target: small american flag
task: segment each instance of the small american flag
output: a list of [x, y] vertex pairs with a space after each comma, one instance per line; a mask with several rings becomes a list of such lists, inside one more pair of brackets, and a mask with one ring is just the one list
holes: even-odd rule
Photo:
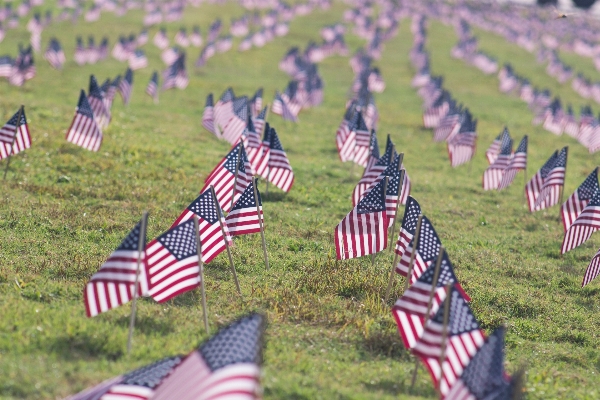
[[352, 126], [351, 125], [351, 129], [354, 133], [355, 137], [355, 145], [354, 156], [353, 161], [357, 164], [363, 167], [367, 166], [370, 150], [370, 133], [368, 128], [361, 113], [357, 111], [356, 117]]
[[[427, 217], [423, 216], [418, 241], [418, 247], [414, 259], [413, 270], [408, 282], [411, 284], [420, 277], [422, 273], [426, 270], [437, 257], [441, 246], [441, 242], [433, 226]], [[410, 260], [414, 245], [415, 238], [413, 238], [403, 253], [396, 267], [396, 272], [406, 277], [408, 274], [410, 264]]]
[[598, 168], [596, 168], [584, 181], [566, 201], [561, 207], [561, 214], [565, 233], [568, 230], [578, 216], [589, 202], [595, 193], [600, 190], [600, 187], [598, 183]]
[[220, 129], [225, 126], [228, 121], [233, 117], [233, 110], [232, 103], [235, 98], [232, 88], [227, 88], [214, 106], [214, 123], [215, 131], [218, 137], [221, 137]]
[[255, 198], [254, 191], [254, 183], [251, 181], [247, 186], [241, 196], [236, 202], [231, 210], [225, 219], [229, 232], [233, 236], [255, 233], [260, 232], [260, 224], [258, 210], [260, 210], [260, 220], [264, 221], [262, 209], [262, 202], [258, 188], [256, 188], [257, 198]]
[[504, 368], [504, 360], [505, 342], [504, 344], [505, 331], [505, 327], [498, 327], [485, 341], [485, 342], [473, 357], [465, 368], [460, 377], [452, 386], [445, 398], [449, 400], [490, 399], [514, 399], [511, 392], [511, 382], [508, 378]]
[[452, 168], [456, 167], [465, 163], [471, 160], [475, 152], [477, 135], [476, 130], [477, 120], [469, 120], [462, 123], [458, 133], [448, 140], [448, 151]]
[[243, 96], [234, 99], [232, 104], [233, 112], [230, 119], [223, 125], [222, 135], [225, 140], [232, 144], [236, 143], [239, 139], [247, 125], [248, 117], [249, 119], [248, 108], [248, 102], [247, 97]]
[[500, 151], [496, 156], [495, 160], [487, 167], [484, 173], [482, 182], [484, 190], [490, 190], [497, 189], [502, 179], [505, 170], [509, 167], [512, 156], [512, 150], [513, 142], [506, 127], [501, 135]]
[[81, 90], [77, 108], [75, 116], [67, 133], [66, 140], [79, 146], [91, 151], [98, 151], [102, 142], [103, 135], [94, 118], [93, 112], [84, 91]]
[[111, 118], [110, 113], [106, 108], [104, 100], [104, 95], [100, 88], [94, 75], [90, 75], [90, 79], [88, 96], [88, 100], [92, 109], [94, 115], [94, 119], [98, 125], [99, 129], [104, 129], [108, 127]]
[[449, 114], [442, 118], [439, 124], [435, 129], [433, 138], [434, 142], [439, 142], [444, 141], [453, 136], [458, 132], [461, 126], [461, 117], [458, 111], [453, 112], [455, 113]]
[[[396, 302], [392, 310], [395, 319], [404, 345], [408, 349], [412, 349], [423, 334], [425, 319], [436, 313], [446, 297], [445, 285], [450, 284], [458, 284], [453, 267], [445, 251], [441, 263], [437, 282], [434, 282], [435, 270], [435, 263], [429, 266], [425, 271], [407, 290]], [[434, 292], [431, 298], [431, 304], [429, 303], [432, 290]], [[429, 308], [429, 315], [426, 313]]]
[[265, 126], [266, 114], [269, 106], [265, 106], [256, 116], [256, 117], [252, 118], [252, 121], [254, 125], [255, 130], [253, 131], [258, 134], [262, 133]]
[[588, 284], [600, 274], [600, 248], [590, 262], [586, 270], [582, 283], [582, 288]]
[[[450, 302], [448, 320], [448, 325], [444, 326], [444, 307], [439, 307], [438, 311], [426, 325], [422, 335], [411, 351], [422, 360], [429, 371], [435, 386], [439, 388], [441, 395], [445, 396], [460, 376], [468, 364], [485, 342], [485, 336], [465, 299], [457, 288], [451, 287], [450, 292], [446, 296], [445, 302]], [[444, 331], [446, 331], [445, 351], [441, 348], [444, 340]], [[440, 366], [440, 359], [443, 351], [444, 357]]]
[[60, 70], [66, 60], [64, 52], [59, 42], [55, 37], [50, 40], [49, 46], [44, 54], [44, 57], [49, 63], [53, 68]]
[[[201, 254], [203, 263], [209, 263], [213, 259], [221, 252], [226, 249], [225, 240], [231, 243], [231, 239], [228, 233], [223, 214], [221, 208], [214, 201], [210, 189], [205, 191], [185, 209], [172, 225], [174, 227], [184, 222], [192, 219], [194, 215], [198, 215], [199, 221], [200, 238], [202, 245]], [[219, 219], [224, 223], [225, 237], [220, 226]]]
[[148, 84], [145, 91], [149, 96], [153, 98], [156, 103], [158, 100], [158, 72], [154, 71]]
[[149, 293], [156, 301], [161, 303], [199, 286], [200, 282], [200, 270], [195, 225], [193, 219], [179, 224], [147, 244], [146, 254], [147, 260], [146, 265], [149, 284]]
[[560, 195], [560, 190], [563, 188], [566, 169], [568, 151], [568, 147], [564, 147], [559, 153], [547, 175], [544, 179], [542, 186], [540, 188], [539, 193], [535, 201], [534, 208], [536, 211], [548, 208], [558, 203]]
[[596, 191], [589, 202], [583, 210], [573, 222], [565, 234], [561, 249], [561, 255], [579, 246], [589, 239], [594, 232], [600, 229], [600, 191]]
[[558, 155], [558, 151], [555, 151], [552, 155], [534, 176], [530, 180], [525, 187], [525, 191], [530, 212], [535, 210], [535, 203], [538, 196], [546, 178], [553, 166]]
[[389, 135], [387, 138], [386, 149], [384, 155], [379, 157], [379, 150], [376, 146], [376, 136], [373, 132], [373, 137], [375, 138], [375, 142], [372, 142], [373, 148], [371, 157], [378, 156], [377, 160], [370, 165], [368, 164], [360, 180], [353, 191], [352, 197], [353, 205], [354, 207], [361, 200], [365, 192], [386, 169], [395, 158], [397, 155], [394, 145]]
[[485, 155], [489, 165], [493, 164], [501, 150], [502, 143], [505, 132], [503, 131], [498, 135], [486, 151]]
[[268, 180], [280, 189], [286, 192], [289, 192], [294, 182], [294, 174], [291, 166], [277, 134], [274, 128], [271, 128], [269, 138], [268, 169]]
[[19, 110], [0, 128], [0, 159], [3, 159], [20, 152], [31, 147], [31, 139], [29, 130], [24, 110], [21, 110], [21, 116], [19, 121], [17, 121], [19, 117]]
[[[206, 179], [205, 184], [201, 192], [203, 192], [212, 186], [214, 186], [216, 196], [219, 204], [222, 209], [227, 212], [231, 209], [232, 196], [239, 196], [244, 190], [247, 185], [251, 180], [251, 176], [246, 171], [246, 159], [242, 153], [244, 150], [241, 142], [232, 148], [229, 152], [213, 170]], [[235, 194], [234, 191], [234, 182], [235, 184]]]
[[356, 145], [355, 134], [351, 129], [352, 122], [355, 117], [355, 107], [353, 103], [348, 106], [343, 119], [338, 128], [336, 134], [336, 143], [340, 160], [343, 162], [349, 161], [354, 159], [355, 143]]
[[385, 193], [385, 188], [387, 180], [382, 180], [370, 191], [348, 215], [337, 225], [335, 234], [336, 242], [335, 240], [337, 259], [347, 259], [354, 258], [376, 253], [385, 249], [387, 242], [387, 231], [388, 223], [386, 214]]
[[285, 119], [294, 122], [298, 121], [296, 113], [295, 115], [290, 108], [288, 103], [284, 101], [280, 93], [277, 91], [275, 95], [271, 109], [272, 112], [277, 115], [281, 115]]
[[505, 189], [512, 184], [517, 173], [518, 172], [526, 169], [527, 165], [527, 158], [528, 136], [524, 136], [519, 144], [519, 145], [509, 164], [506, 168], [503, 174], [501, 182], [498, 186], [498, 190], [502, 190]]
[[418, 217], [422, 212], [419, 204], [412, 196], [408, 196], [407, 202], [405, 208], [401, 227], [394, 251], [400, 257], [402, 257], [407, 248], [411, 243], [415, 234]]
[[119, 83], [118, 90], [123, 100], [124, 104], [129, 104], [130, 99], [132, 90], [133, 76], [133, 71], [129, 68], [128, 68], [123, 79], [121, 79]]
[[153, 43], [161, 50], [166, 48], [169, 44], [169, 40], [166, 34], [166, 30], [165, 28], [161, 28], [155, 35], [153, 39]]
[[206, 97], [205, 107], [203, 113], [202, 122], [202, 126], [210, 132], [214, 134], [215, 133], [214, 124], [214, 115], [213, 98], [213, 94], [211, 93]]
[[258, 399], [262, 397], [259, 383], [261, 371], [264, 323], [264, 317], [259, 314], [252, 314], [242, 318], [222, 329], [197, 350], [188, 355], [160, 385], [152, 396], [152, 400], [169, 400], [173, 399], [184, 400], [211, 399], [220, 400], [236, 398], [243, 399]]
[[255, 93], [251, 100], [251, 102], [252, 108], [251, 106], [252, 115], [255, 116], [260, 113], [263, 106], [263, 88], [259, 88]]
[[[146, 235], [142, 230], [143, 221], [140, 221], [117, 248], [101, 266], [98, 272], [93, 275], [84, 290], [84, 300], [87, 317], [92, 317], [129, 302], [134, 297], [136, 274], [138, 267], [138, 257], [142, 265], [138, 281], [138, 295], [145, 295], [148, 291], [148, 283], [143, 265], [145, 258]], [[142, 254], [139, 251], [140, 239], [143, 244]]]

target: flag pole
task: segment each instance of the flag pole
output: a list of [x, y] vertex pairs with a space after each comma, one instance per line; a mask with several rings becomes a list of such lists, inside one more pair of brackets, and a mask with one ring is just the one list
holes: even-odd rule
[[198, 216], [194, 214], [194, 223], [196, 235], [197, 249], [199, 267], [199, 271], [201, 288], [201, 298], [203, 313], [203, 320], [205, 328], [207, 334], [209, 334], [208, 314], [206, 298], [205, 285], [204, 273], [203, 268], [204, 268], [204, 264], [202, 260], [202, 246], [200, 238]]
[[254, 189], [254, 197], [257, 209], [258, 216], [261, 236], [263, 252], [264, 256], [266, 269], [269, 269], [269, 264], [266, 246], [264, 231], [263, 219], [259, 204], [259, 200], [257, 187], [258, 179], [255, 177], [253, 177]]
[[564, 146], [566, 147], [565, 170], [563, 182], [560, 188], [559, 205], [559, 223], [561, 220], [562, 213], [561, 211], [561, 207], [563, 203], [564, 186], [564, 182], [566, 178], [567, 165], [568, 157], [568, 146]]
[[399, 161], [398, 168], [400, 172], [398, 191], [397, 198], [396, 209], [391, 229], [390, 242], [390, 251], [392, 251], [392, 242], [394, 237], [395, 231], [396, 220], [397, 220], [399, 206], [401, 202], [401, 196], [403, 188], [403, 184], [405, 175], [405, 170], [401, 168], [402, 163], [403, 159], [404, 153], [399, 153]]
[[444, 314], [442, 334], [441, 348], [440, 359], [439, 357], [440, 373], [436, 386], [436, 392], [437, 390], [439, 393], [441, 381], [444, 375], [443, 368], [444, 359], [446, 358], [447, 343], [448, 329], [449, 315], [451, 299], [451, 291], [453, 283], [448, 283], [446, 286], [446, 297], [444, 307]]
[[[387, 175], [385, 178], [383, 194], [384, 194], [384, 207], [385, 209], [385, 204], [387, 188], [389, 178]], [[376, 251], [371, 254], [371, 262], [372, 266], [374, 266], [375, 262]], [[387, 242], [388, 241], [385, 241], [385, 245]]]
[[17, 124], [15, 128], [15, 133], [12, 140], [9, 153], [5, 170], [3, 180], [6, 180], [7, 173], [9, 169], [9, 167], [12, 157], [14, 144], [20, 129], [20, 123], [21, 117], [23, 113], [24, 107], [22, 104], [18, 112], [17, 119]]
[[413, 271], [415, 258], [418, 246], [421, 227], [423, 215], [420, 213], [418, 218], [414, 237], [413, 246], [410, 259], [408, 272], [405, 283], [404, 290], [405, 291], [408, 289], [411, 276]]
[[230, 206], [230, 210], [233, 208], [236, 190], [239, 168], [241, 161], [241, 152], [243, 147], [243, 143], [241, 141], [238, 150], [236, 168], [234, 179], [234, 181], [232, 197]]
[[[423, 327], [425, 327], [429, 320], [433, 301], [433, 298], [436, 291], [438, 282], [442, 259], [444, 255], [445, 250], [443, 246], [441, 246], [438, 255], [435, 266], [433, 279], [428, 302], [427, 311], [424, 318]], [[418, 357], [416, 361], [411, 382], [411, 390], [415, 386], [418, 370]]]
[[127, 354], [130, 354], [131, 350], [136, 311], [136, 306], [138, 294], [138, 290], [139, 276], [142, 260], [142, 252], [145, 251], [145, 241], [147, 226], [148, 212], [144, 211], [141, 222], [140, 231], [138, 242], [138, 252], [136, 273], [135, 280], [133, 297], [131, 311], [127, 347]]
[[238, 293], [240, 296], [242, 295], [241, 290], [237, 276], [232, 257], [231, 252], [225, 231], [223, 223], [221, 216], [222, 214], [219, 204], [218, 204], [213, 184], [210, 187], [213, 199], [218, 216], [220, 226], [223, 237], [225, 244], [229, 260], [230, 266]]
[[388, 283], [385, 296], [385, 303], [387, 303], [389, 296], [393, 284], [395, 269], [395, 265], [396, 267], [398, 257], [398, 253], [395, 253], [395, 256], [393, 261], [392, 268], [390, 273], [390, 277]]

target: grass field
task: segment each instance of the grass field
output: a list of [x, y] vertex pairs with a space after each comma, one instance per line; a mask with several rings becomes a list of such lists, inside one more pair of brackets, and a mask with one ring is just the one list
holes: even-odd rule
[[[188, 352], [205, 338], [198, 292], [191, 292], [161, 306], [147, 299], [140, 300], [132, 355], [125, 355], [129, 305], [90, 319], [86, 318], [81, 293], [86, 282], [147, 209], [150, 213], [148, 238], [160, 235], [196, 196], [206, 176], [230, 147], [200, 127], [204, 99], [210, 91], [217, 96], [230, 84], [237, 94], [251, 94], [261, 85], [270, 103], [275, 89], [283, 89], [289, 79], [276, 65], [290, 45], [305, 46], [309, 40], [318, 40], [319, 27], [339, 21], [345, 6], [337, 2], [331, 9], [293, 20], [290, 35], [241, 55], [234, 51], [217, 55], [200, 71], [193, 72], [187, 90], [162, 92], [158, 106], [143, 92], [153, 69], [164, 69], [154, 45], [145, 45], [151, 67], [135, 73], [132, 103], [126, 108], [117, 98], [101, 150], [94, 154], [64, 141], [81, 88], [86, 88], [90, 73], [101, 79], [124, 72], [126, 66], [111, 59], [93, 66], [77, 67], [72, 60], [76, 34], [108, 35], [112, 46], [119, 35], [141, 31], [142, 11], [133, 11], [121, 19], [105, 13], [98, 23], [54, 24], [43, 33], [44, 48], [51, 36], [59, 37], [69, 60], [63, 71], [55, 71], [37, 55], [38, 76], [20, 90], [0, 81], [0, 117], [6, 120], [24, 103], [33, 139], [33, 147], [13, 160], [0, 200], [0, 398], [59, 398], [168, 355]], [[508, 191], [490, 194], [481, 190], [481, 176], [487, 165], [483, 152], [506, 124], [515, 140], [530, 134], [528, 178], [559, 146], [570, 145], [565, 194], [570, 194], [600, 161], [568, 136], [557, 137], [531, 124], [533, 116], [521, 100], [498, 93], [496, 76], [488, 76], [448, 56], [457, 39], [452, 29], [431, 20], [428, 30], [433, 72], [445, 75], [445, 86], [478, 117], [479, 148], [472, 165], [451, 169], [444, 144], [433, 144], [431, 132], [421, 128], [421, 102], [409, 84], [413, 74], [407, 57], [412, 41], [407, 19], [402, 21], [399, 34], [387, 44], [379, 65], [388, 88], [375, 98], [381, 115], [379, 142], [389, 133], [404, 157], [415, 197], [434, 224], [455, 265], [458, 278], [472, 298], [474, 312], [488, 332], [503, 322], [508, 326], [506, 355], [509, 372], [526, 365], [529, 398], [599, 398], [600, 346], [596, 313], [600, 308], [598, 282], [580, 289], [582, 274], [600, 243], [597, 237], [563, 257], [558, 254], [563, 232], [556, 208], [530, 215], [524, 203], [522, 173]], [[244, 297], [237, 296], [224, 254], [205, 268], [210, 323], [213, 330], [249, 310], [261, 310], [268, 316], [263, 385], [267, 399], [435, 398], [435, 392], [423, 367], [413, 391], [408, 391], [414, 361], [402, 345], [388, 305], [381, 301], [393, 255], [386, 250], [372, 267], [368, 258], [335, 263], [333, 229], [351, 208], [350, 194], [362, 171], [338, 160], [334, 139], [353, 77], [347, 58], [331, 57], [319, 65], [326, 86], [324, 105], [301, 113], [298, 125], [273, 115], [269, 120], [278, 132], [296, 174], [296, 182], [289, 195], [273, 190], [263, 198], [271, 269], [265, 272], [258, 234], [237, 239], [233, 253]], [[518, 72], [577, 106], [586, 103], [567, 85], [561, 87], [530, 54], [493, 35], [478, 32], [482, 48], [503, 62], [510, 60]], [[187, 13], [183, 21], [167, 25], [170, 38], [180, 25], [200, 24], [203, 33], [218, 15], [226, 22], [244, 13], [238, 5], [204, 5]], [[23, 24], [0, 44], [0, 54], [16, 53], [17, 43], [29, 40]], [[346, 35], [352, 51], [365, 43], [360, 38]], [[588, 60], [580, 62], [587, 76], [598, 78]], [[569, 64], [580, 63], [577, 56], [564, 56]], [[189, 50], [189, 65], [199, 50]], [[399, 295], [402, 281], [398, 278], [394, 293]]]

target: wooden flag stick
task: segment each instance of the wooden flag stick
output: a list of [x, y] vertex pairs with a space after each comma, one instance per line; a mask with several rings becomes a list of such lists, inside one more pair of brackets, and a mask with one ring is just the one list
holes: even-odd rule
[[562, 215], [561, 208], [563, 201], [564, 185], [564, 181], [566, 178], [567, 167], [568, 155], [568, 145], [566, 148], [565, 166], [565, 170], [564, 174], [563, 183], [560, 187], [559, 204], [559, 223], [561, 220]]
[[[435, 266], [433, 279], [430, 293], [428, 302], [427, 311], [424, 318], [423, 327], [425, 327], [429, 320], [434, 297], [437, 287], [441, 264], [445, 249], [441, 245], [438, 255]], [[419, 363], [418, 358], [416, 359], [415, 370], [414, 368], [411, 384], [411, 391], [414, 386], [417, 378], [418, 368]]]
[[204, 325], [207, 335], [210, 334], [209, 329], [207, 304], [206, 300], [205, 283], [204, 274], [203, 272], [204, 264], [202, 260], [202, 246], [200, 238], [198, 216], [194, 214], [194, 223], [196, 235], [197, 249], [199, 268], [201, 295], [202, 306], [203, 312], [203, 319]]
[[239, 167], [241, 162], [241, 154], [243, 145], [240, 141], [240, 144], [238, 148], [237, 160], [235, 174], [234, 179], [234, 183], [232, 193], [232, 198], [231, 200], [230, 211], [233, 207], [235, 198], [236, 188], [238, 176]]
[[143, 214], [140, 229], [138, 244], [138, 253], [136, 273], [135, 280], [133, 297], [131, 310], [130, 321], [127, 345], [127, 354], [130, 354], [132, 343], [132, 339], [134, 327], [136, 311], [136, 306], [138, 294], [138, 289], [139, 277], [142, 261], [142, 254], [145, 250], [145, 239], [146, 235], [147, 225], [148, 212], [146, 210]]
[[451, 297], [452, 292], [451, 291], [453, 283], [448, 283], [446, 286], [446, 297], [444, 307], [444, 314], [441, 347], [441, 351], [439, 360], [440, 370], [440, 374], [438, 378], [436, 386], [436, 389], [439, 393], [441, 381], [444, 375], [443, 368], [444, 361], [446, 357], [447, 344], [448, 328], [450, 306], [452, 295]]
[[242, 296], [241, 290], [237, 276], [232, 257], [231, 252], [224, 227], [222, 217], [221, 219], [222, 213], [220, 207], [218, 203], [213, 185], [210, 186], [213, 199], [218, 216], [219, 222], [227, 252], [231, 269], [236, 287], [239, 295]]
[[387, 288], [386, 290], [385, 299], [385, 303], [387, 303], [389, 296], [393, 283], [395, 272], [395, 267], [397, 263], [398, 255], [398, 253], [395, 253], [395, 256], [393, 261]]
[[15, 129], [15, 133], [12, 140], [8, 156], [7, 157], [7, 161], [6, 168], [5, 168], [3, 180], [6, 180], [7, 173], [9, 169], [9, 167], [12, 157], [14, 144], [20, 129], [20, 121], [24, 110], [24, 106], [22, 104], [19, 110], [17, 117], [17, 121]]
[[401, 202], [401, 196], [403, 188], [403, 183], [405, 175], [405, 171], [404, 169], [400, 169], [400, 173], [398, 189], [396, 209], [394, 216], [394, 218], [392, 224], [390, 238], [390, 251], [392, 251], [392, 246], [394, 238], [396, 221], [398, 216], [398, 212], [399, 206]]
[[415, 234], [413, 237], [413, 245], [409, 265], [409, 267], [405, 283], [404, 290], [405, 291], [408, 289], [413, 270], [414, 266], [414, 262], [419, 242], [419, 239], [423, 215], [419, 214], [416, 227]]
[[262, 243], [263, 252], [264, 256], [266, 269], [269, 269], [269, 264], [266, 246], [266, 242], [264, 232], [263, 218], [259, 204], [259, 200], [257, 187], [258, 179], [255, 177], [253, 177], [254, 189], [254, 197], [257, 209], [258, 216]]

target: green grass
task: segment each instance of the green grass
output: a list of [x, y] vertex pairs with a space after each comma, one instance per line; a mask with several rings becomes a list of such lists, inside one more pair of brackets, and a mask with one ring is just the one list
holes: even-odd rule
[[[203, 70], [192, 73], [189, 88], [161, 93], [158, 107], [143, 92], [153, 69], [164, 68], [154, 45], [146, 45], [151, 67], [135, 73], [132, 103], [126, 108], [117, 99], [101, 150], [94, 154], [64, 141], [80, 88], [86, 88], [90, 73], [101, 79], [124, 72], [124, 65], [113, 60], [79, 68], [70, 60], [63, 71], [54, 71], [38, 56], [38, 76], [21, 90], [1, 82], [0, 117], [7, 119], [24, 103], [34, 142], [32, 148], [14, 158], [0, 201], [0, 398], [58, 398], [166, 356], [189, 351], [206, 337], [196, 290], [160, 306], [147, 299], [140, 300], [132, 355], [125, 355], [129, 305], [88, 320], [84, 314], [82, 287], [147, 209], [150, 213], [149, 238], [162, 233], [197, 194], [206, 176], [230, 147], [200, 127], [204, 98], [210, 91], [218, 95], [230, 84], [238, 94], [251, 94], [261, 85], [268, 99], [289, 80], [276, 66], [289, 45], [305, 46], [310, 39], [318, 40], [319, 27], [339, 21], [344, 7], [338, 3], [327, 12], [317, 11], [292, 23], [290, 35], [247, 53], [228, 52], [214, 57]], [[431, 132], [421, 128], [421, 102], [409, 84], [413, 73], [407, 58], [412, 39], [405, 19], [397, 37], [386, 43], [383, 58], [378, 62], [388, 88], [375, 98], [381, 114], [379, 139], [390, 133], [399, 151], [405, 151], [405, 164], [413, 182], [413, 191], [447, 248], [461, 282], [471, 296], [474, 311], [488, 332], [503, 322], [508, 325], [506, 358], [509, 371], [527, 364], [527, 390], [531, 399], [599, 397], [600, 351], [595, 316], [600, 307], [598, 282], [580, 289], [581, 275], [600, 243], [597, 237], [563, 257], [558, 254], [563, 232], [556, 208], [530, 215], [523, 202], [522, 174], [505, 193], [486, 193], [481, 188], [481, 176], [487, 164], [483, 152], [506, 123], [515, 139], [530, 134], [529, 177], [558, 146], [571, 146], [565, 193], [571, 193], [600, 160], [567, 136], [557, 137], [531, 124], [532, 114], [520, 100], [498, 93], [496, 76], [488, 76], [448, 56], [457, 39], [452, 29], [431, 21], [429, 42], [433, 71], [445, 75], [445, 86], [479, 118], [479, 148], [472, 165], [451, 169], [444, 144], [432, 143]], [[244, 297], [238, 299], [224, 254], [205, 268], [210, 324], [214, 329], [251, 310], [262, 310], [268, 317], [263, 384], [266, 399], [435, 398], [434, 389], [422, 367], [414, 391], [408, 391], [414, 361], [402, 345], [388, 305], [381, 302], [392, 258], [389, 252], [379, 255], [373, 268], [368, 258], [335, 263], [333, 228], [351, 208], [350, 194], [363, 171], [338, 161], [334, 138], [353, 77], [346, 57], [331, 57], [319, 65], [326, 86], [324, 105], [301, 113], [298, 125], [271, 117], [294, 168], [297, 180], [289, 195], [273, 190], [263, 198], [271, 269], [265, 272], [258, 234], [237, 239], [233, 253]], [[481, 33], [481, 47], [502, 61], [510, 60], [519, 72], [577, 105], [585, 103], [567, 86], [561, 87], [535, 63], [535, 56], [505, 42], [502, 38]], [[135, 11], [120, 19], [107, 14], [98, 23], [53, 25], [43, 36], [44, 47], [50, 36], [58, 36], [72, 59], [75, 34], [107, 34], [113, 44], [118, 35], [140, 31], [142, 12]], [[170, 36], [181, 25], [200, 24], [204, 33], [218, 15], [226, 21], [244, 12], [239, 6], [203, 5], [169, 27]], [[17, 43], [29, 41], [22, 27], [9, 33], [0, 46], [0, 53], [16, 52]], [[352, 51], [365, 43], [350, 34], [347, 39]], [[397, 279], [394, 294], [399, 294], [403, 282]], [[189, 50], [190, 63], [199, 51]]]

